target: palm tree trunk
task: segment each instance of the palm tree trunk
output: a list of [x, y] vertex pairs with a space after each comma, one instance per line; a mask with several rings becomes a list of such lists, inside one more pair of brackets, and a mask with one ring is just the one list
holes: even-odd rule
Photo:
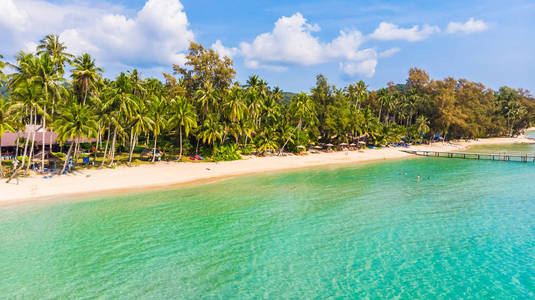
[[378, 120], [379, 120], [380, 123], [381, 121], [382, 109], [382, 105], [381, 103], [380, 107]]
[[73, 145], [74, 144], [72, 141], [71, 143], [68, 150], [63, 167], [60, 173], [59, 173], [60, 175], [63, 174], [67, 166], [69, 159], [70, 156], [72, 151]]
[[110, 168], [113, 165], [115, 156], [116, 136], [117, 138], [117, 129], [115, 126], [114, 131], [114, 133], [112, 143], [111, 150], [110, 148], [111, 156], [111, 160], [109, 166]]
[[132, 129], [130, 139], [130, 145], [129, 158], [128, 165], [130, 168], [131, 164], [133, 153], [135, 142], [135, 138]]
[[[283, 152], [285, 147], [291, 138], [291, 135], [290, 135], [280, 150], [278, 156], [282, 155]], [[292, 132], [292, 136], [293, 134], [297, 129], [297, 126]], [[300, 123], [299, 126], [301, 125]]]
[[111, 135], [110, 128], [109, 126], [107, 132], [108, 132], [107, 137], [107, 138], [104, 154], [102, 160], [102, 162], [100, 167], [102, 168], [104, 166], [106, 158], [109, 145], [110, 135]]
[[46, 106], [45, 104], [42, 119], [42, 130], [43, 128], [42, 137], [42, 146], [41, 165], [41, 173], [44, 172], [44, 167], [45, 153], [46, 141], [45, 143], [46, 129]]
[[180, 143], [180, 149], [179, 156], [178, 160], [181, 161], [182, 157], [183, 148], [182, 131], [182, 127], [179, 127]]
[[155, 136], [154, 141], [153, 156], [152, 161], [154, 164], [155, 160], [156, 149], [157, 143], [157, 139], [158, 137], [155, 133], [154, 138]]
[[28, 163], [26, 169], [26, 171], [28, 171], [31, 165], [31, 162], [34, 150], [35, 138], [35, 131], [33, 131], [32, 134], [32, 140], [31, 145], [30, 152], [28, 156]]
[[[27, 132], [24, 149], [22, 161], [19, 168], [21, 169], [24, 167], [25, 163], [25, 159], [27, 155], [28, 146], [30, 138], [30, 131], [27, 131]], [[33, 125], [33, 113], [34, 112], [30, 111], [30, 121], [29, 126]]]
[[15, 154], [15, 158], [19, 157], [18, 156], [19, 148], [19, 137], [17, 134], [16, 145]]
[[1, 143], [2, 145], [2, 139], [0, 135], [0, 177], [4, 177], [3, 169], [2, 164], [3, 159], [2, 156], [2, 148]]

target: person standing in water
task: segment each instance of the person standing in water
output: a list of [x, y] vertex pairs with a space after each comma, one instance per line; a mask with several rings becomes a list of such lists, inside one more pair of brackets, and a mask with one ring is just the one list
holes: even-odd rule
[[419, 173], [417, 177], [417, 182], [420, 182], [421, 177]]

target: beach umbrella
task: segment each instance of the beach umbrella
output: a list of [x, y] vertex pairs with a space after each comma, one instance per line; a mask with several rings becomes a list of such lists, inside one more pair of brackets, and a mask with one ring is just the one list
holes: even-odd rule
[[352, 143], [348, 146], [356, 146], [356, 144], [354, 143]]
[[345, 143], [342, 143], [338, 145], [342, 146], [346, 146], [349, 144]]
[[302, 149], [306, 149], [306, 147], [301, 145], [300, 145], [298, 146], [297, 147], [297, 148]]
[[335, 145], [331, 144], [325, 144], [326, 147], [332, 147]]

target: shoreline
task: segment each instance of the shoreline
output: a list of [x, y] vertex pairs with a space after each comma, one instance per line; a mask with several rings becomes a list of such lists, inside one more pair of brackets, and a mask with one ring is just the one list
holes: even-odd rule
[[0, 183], [0, 207], [8, 205], [57, 200], [76, 199], [93, 196], [101, 196], [170, 189], [179, 187], [200, 185], [242, 176], [303, 169], [316, 167], [363, 163], [386, 160], [404, 159], [416, 156], [399, 151], [405, 149], [443, 151], [458, 151], [474, 145], [508, 144], [519, 143], [535, 143], [535, 140], [522, 136], [515, 138], [491, 138], [466, 141], [438, 142], [431, 145], [420, 145], [407, 148], [392, 148], [368, 149], [357, 151], [344, 151], [328, 153], [310, 154], [303, 156], [290, 155], [279, 157], [275, 156], [267, 157], [246, 157], [238, 161], [197, 163], [189, 162], [160, 162], [155, 164], [132, 167], [121, 166], [115, 169], [99, 169], [81, 170], [73, 174], [60, 176], [55, 176], [51, 179], [45, 179], [41, 176], [36, 176], [21, 178], [18, 185], [14, 182], [6, 184], [4, 179]]

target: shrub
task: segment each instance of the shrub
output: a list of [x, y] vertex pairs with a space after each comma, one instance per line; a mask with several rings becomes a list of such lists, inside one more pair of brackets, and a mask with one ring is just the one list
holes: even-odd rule
[[224, 145], [219, 148], [215, 149], [212, 157], [214, 161], [228, 161], [237, 160], [241, 159], [241, 157], [237, 150], [239, 150], [238, 149], [237, 145], [233, 144], [228, 144], [230, 145]]
[[251, 155], [253, 153], [254, 149], [255, 148], [251, 145], [247, 145], [242, 147], [241, 146], [240, 153], [243, 155]]

